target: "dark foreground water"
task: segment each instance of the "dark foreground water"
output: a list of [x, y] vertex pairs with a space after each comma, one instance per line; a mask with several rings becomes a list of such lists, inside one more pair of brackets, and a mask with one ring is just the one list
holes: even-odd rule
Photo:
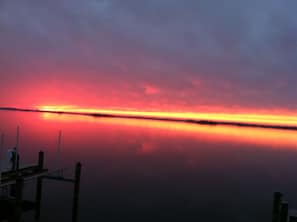
[[[20, 147], [21, 163], [35, 163], [39, 150], [44, 150], [46, 155], [46, 166], [53, 170], [59, 167], [66, 168], [66, 175], [71, 176], [76, 161], [81, 161], [83, 166], [80, 201], [79, 221], [201, 221], [210, 222], [225, 221], [232, 222], [271, 221], [272, 197], [274, 191], [280, 191], [284, 193], [291, 207], [297, 208], [297, 131], [289, 131], [262, 129], [197, 125], [178, 123], [120, 119], [110, 119], [47, 114], [41, 114], [1, 111], [0, 116], [0, 132], [5, 132], [5, 150], [1, 155], [5, 158], [4, 152], [15, 145], [16, 127], [20, 125]], [[71, 221], [72, 185], [53, 181], [46, 181], [43, 188], [41, 221]], [[26, 197], [34, 200], [35, 190], [35, 182], [26, 183]], [[57, 144], [59, 129], [63, 133], [60, 155], [58, 155]], [[32, 221], [33, 213], [23, 214], [24, 221]]]

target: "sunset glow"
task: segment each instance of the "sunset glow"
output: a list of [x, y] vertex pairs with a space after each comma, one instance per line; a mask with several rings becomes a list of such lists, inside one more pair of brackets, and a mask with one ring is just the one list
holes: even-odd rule
[[[0, 190], [0, 221], [104, 221], [108, 222], [129, 221], [162, 221], [203, 221], [207, 222], [228, 221], [266, 221], [291, 220], [290, 209], [296, 208], [297, 130], [297, 1], [261, 0], [237, 1], [185, 0], [60, 0], [24, 1], [0, 0], [0, 172], [0, 184], [4, 189]], [[288, 214], [284, 211], [283, 202], [287, 202]], [[53, 183], [71, 182], [70, 186]], [[44, 201], [41, 193], [46, 193]]]
[[195, 124], [178, 122], [154, 121], [150, 120], [130, 119], [106, 118], [96, 118], [88, 116], [83, 116], [63, 115], [48, 113], [43, 113], [42, 116], [44, 120], [55, 122], [63, 122], [73, 124], [80, 123], [89, 123], [87, 122], [102, 124], [106, 124], [106, 126], [122, 126], [127, 127], [128, 132], [134, 129], [150, 129], [157, 131], [161, 134], [170, 132], [180, 136], [185, 136], [194, 137], [200, 140], [201, 139], [216, 143], [225, 141], [229, 141], [246, 144], [268, 145], [274, 148], [282, 146], [297, 148], [297, 139], [295, 131], [288, 131], [269, 129], [263, 129], [248, 127], [241, 127], [241, 128], [230, 126], [212, 126]]
[[166, 118], [184, 120], [202, 120], [217, 121], [232, 122], [243, 123], [262, 124], [266, 124], [286, 126], [297, 126], [297, 116], [289, 115], [281, 115], [261, 114], [257, 114], [237, 113], [233, 114], [225, 113], [204, 113], [182, 112], [160, 112], [129, 110], [112, 110], [102, 109], [86, 108], [82, 108], [74, 106], [67, 105], [63, 106], [52, 106], [48, 105], [46, 106], [38, 106], [37, 109], [44, 111], [66, 112], [83, 113], [87, 113], [91, 114], [95, 113], [116, 115], [121, 116], [151, 117], [154, 118]]

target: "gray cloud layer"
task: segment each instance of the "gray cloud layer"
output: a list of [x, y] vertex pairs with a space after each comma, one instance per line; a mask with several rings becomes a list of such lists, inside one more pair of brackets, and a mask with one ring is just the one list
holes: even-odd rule
[[[39, 83], [69, 79], [74, 82], [79, 81], [90, 85], [92, 89], [110, 87], [129, 90], [137, 99], [145, 96], [154, 103], [169, 102], [187, 106], [214, 105], [220, 104], [251, 107], [296, 109], [297, 83], [297, 16], [296, 12], [297, 4], [296, 0], [253, 0], [249, 1], [229, 0], [224, 1], [214, 0], [131, 0], [56, 0], [47, 1], [29, 0], [25, 1], [9, 0], [0, 0], [0, 73], [2, 89], [18, 80], [23, 84], [30, 81]], [[148, 92], [146, 86], [154, 87], [159, 100], [154, 101], [154, 95]], [[118, 92], [115, 96], [122, 94]]]

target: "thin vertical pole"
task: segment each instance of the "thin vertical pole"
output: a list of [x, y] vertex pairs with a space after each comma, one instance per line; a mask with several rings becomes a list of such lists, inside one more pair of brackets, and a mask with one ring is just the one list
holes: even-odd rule
[[19, 142], [20, 132], [20, 128], [21, 127], [17, 126], [17, 131], [16, 140], [16, 144], [15, 148], [16, 154], [15, 159], [16, 157], [15, 161], [16, 161], [14, 170], [20, 169], [19, 168]]
[[287, 222], [288, 218], [288, 204], [287, 202], [283, 202], [281, 205], [280, 216], [280, 222]]
[[80, 184], [81, 170], [81, 166], [82, 166], [80, 162], [79, 161], [76, 165], [75, 170], [75, 182], [74, 187], [73, 200], [72, 217], [72, 222], [77, 222], [78, 212], [78, 208], [79, 194]]
[[23, 196], [23, 188], [24, 180], [21, 176], [20, 178], [17, 178], [16, 183], [16, 203], [19, 205], [21, 205], [22, 200]]
[[[12, 161], [12, 165], [11, 170], [15, 171], [18, 170], [19, 164], [18, 145], [19, 147], [19, 126], [17, 126], [16, 144], [15, 148], [13, 149], [12, 156], [13, 154]], [[18, 190], [17, 184], [11, 184], [10, 187], [10, 191], [9, 191], [11, 196], [17, 197], [17, 192], [18, 192], [17, 188]]]
[[[35, 220], [38, 221], [39, 221], [40, 217], [41, 202], [42, 194], [42, 184], [43, 180], [42, 177], [38, 177], [37, 179], [36, 188], [36, 203]], [[44, 152], [40, 151], [38, 157], [38, 170], [42, 170], [44, 166]]]
[[19, 141], [20, 131], [19, 133], [20, 129], [18, 125], [17, 127], [17, 131], [16, 140], [16, 147], [15, 145], [16, 149], [17, 153], [18, 151], [19, 145]]
[[18, 170], [19, 169], [20, 157], [18, 153], [16, 153], [16, 170]]
[[2, 181], [2, 163], [3, 159], [2, 161], [2, 155], [4, 147], [4, 133], [2, 133], [1, 136], [0, 151], [0, 185]]
[[40, 151], [38, 155], [38, 169], [41, 170], [43, 169], [44, 165], [44, 152], [42, 151]]
[[16, 183], [16, 204], [14, 214], [14, 220], [15, 222], [19, 222], [21, 219], [22, 209], [23, 193], [23, 188], [24, 182], [23, 178], [19, 177], [21, 178], [17, 178]]
[[62, 135], [62, 131], [60, 130], [59, 132], [57, 146], [57, 166], [58, 168], [62, 166], [60, 166], [61, 158], [61, 149]]
[[275, 192], [274, 194], [273, 209], [272, 218], [272, 222], [279, 222], [280, 214], [280, 209], [282, 197], [282, 194], [279, 192]]

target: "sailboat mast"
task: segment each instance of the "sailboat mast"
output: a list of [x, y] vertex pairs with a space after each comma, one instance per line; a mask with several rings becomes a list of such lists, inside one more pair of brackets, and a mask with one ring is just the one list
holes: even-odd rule
[[61, 149], [62, 135], [62, 130], [59, 131], [57, 146], [57, 166], [60, 167], [61, 155]]
[[19, 145], [19, 133], [20, 129], [18, 125], [17, 127], [17, 131], [16, 138], [16, 147], [15, 145], [16, 149], [16, 151], [18, 155]]
[[21, 127], [17, 126], [16, 142], [15, 151], [14, 170], [17, 170], [19, 166], [19, 142], [20, 132], [20, 128]]

